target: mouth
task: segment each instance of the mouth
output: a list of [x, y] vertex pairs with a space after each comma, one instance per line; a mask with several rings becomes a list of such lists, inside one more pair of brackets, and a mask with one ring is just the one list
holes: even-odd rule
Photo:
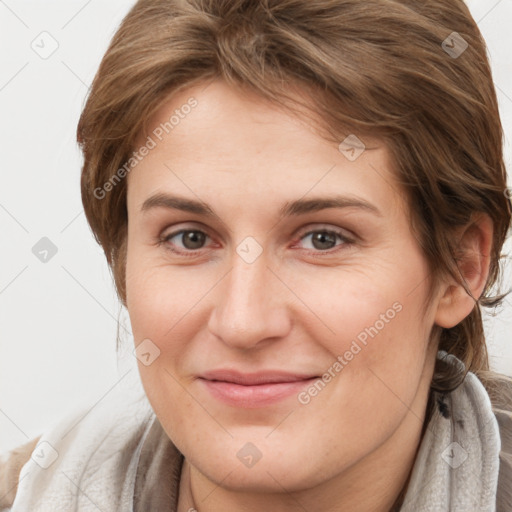
[[246, 408], [257, 408], [271, 405], [298, 394], [304, 388], [319, 378], [317, 375], [293, 374], [277, 371], [273, 371], [245, 374], [228, 370], [219, 370], [217, 371], [207, 372], [199, 376], [199, 380], [211, 396], [224, 403], [232, 406]]

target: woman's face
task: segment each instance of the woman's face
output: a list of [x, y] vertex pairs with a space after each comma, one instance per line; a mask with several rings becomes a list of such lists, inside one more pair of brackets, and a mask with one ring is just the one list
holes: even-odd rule
[[417, 241], [411, 232], [404, 197], [395, 184], [388, 151], [381, 143], [361, 138], [367, 147], [362, 153], [348, 142], [340, 147], [324, 140], [305, 124], [253, 96], [245, 95], [219, 81], [183, 90], [157, 112], [139, 143], [148, 147], [128, 176], [127, 304], [139, 357], [139, 371], [147, 396], [166, 433], [190, 463], [208, 480], [225, 488], [283, 492], [309, 488], [351, 471], [365, 472], [419, 436], [435, 355], [428, 338], [436, 317], [436, 302], [424, 310], [429, 273]]

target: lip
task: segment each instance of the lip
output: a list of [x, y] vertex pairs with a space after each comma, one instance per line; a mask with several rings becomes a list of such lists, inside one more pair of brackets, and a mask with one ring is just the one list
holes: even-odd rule
[[215, 398], [229, 405], [246, 408], [264, 407], [278, 402], [293, 395], [297, 395], [303, 387], [320, 377], [303, 374], [295, 374], [279, 371], [269, 371], [254, 373], [242, 373], [230, 370], [216, 370], [214, 371], [206, 372], [199, 376], [199, 380], [209, 392]]

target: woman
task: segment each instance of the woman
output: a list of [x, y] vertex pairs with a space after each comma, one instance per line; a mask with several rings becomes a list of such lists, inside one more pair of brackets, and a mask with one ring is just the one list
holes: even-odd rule
[[490, 296], [499, 279], [501, 252], [511, 221], [498, 108], [483, 39], [463, 0], [420, 2], [412, 0], [263, 0], [141, 0], [127, 14], [101, 64], [77, 129], [83, 153], [82, 196], [87, 219], [111, 266], [119, 298], [129, 311], [144, 396], [126, 398], [115, 393], [84, 415], [72, 414], [5, 462], [6, 506], [14, 510], [225, 511], [229, 510], [474, 511], [512, 511], [512, 381], [489, 371], [480, 307], [497, 305], [506, 295]]

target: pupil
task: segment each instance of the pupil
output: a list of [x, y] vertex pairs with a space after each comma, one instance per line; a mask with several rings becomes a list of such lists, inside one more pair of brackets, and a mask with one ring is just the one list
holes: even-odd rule
[[185, 247], [189, 249], [197, 249], [201, 247], [202, 243], [204, 243], [204, 234], [199, 232], [193, 231], [188, 231], [183, 234], [183, 242]]
[[313, 235], [313, 245], [318, 249], [326, 249], [333, 248], [331, 244], [335, 244], [335, 235], [330, 233], [320, 232]]

